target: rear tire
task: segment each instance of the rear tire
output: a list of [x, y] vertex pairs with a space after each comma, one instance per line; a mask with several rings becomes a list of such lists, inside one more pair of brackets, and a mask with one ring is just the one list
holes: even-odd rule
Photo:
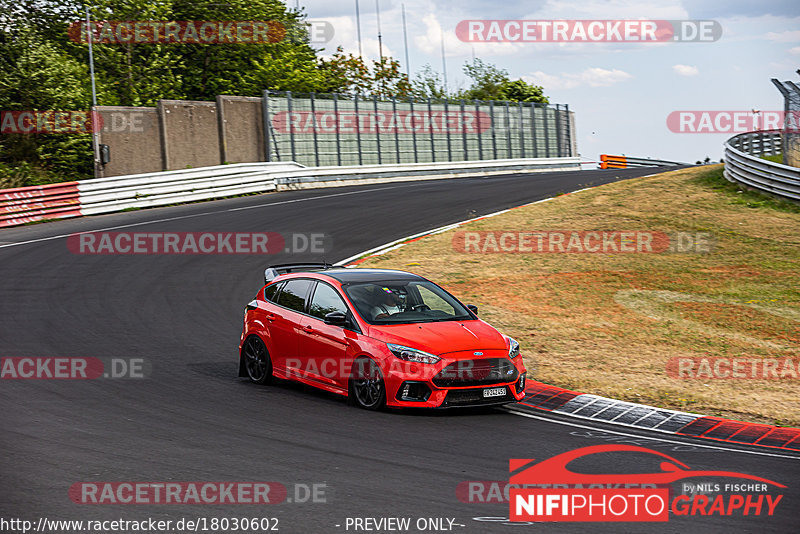
[[264, 344], [258, 336], [251, 336], [246, 339], [242, 349], [241, 357], [248, 377], [252, 382], [259, 384], [267, 384], [272, 378], [272, 365], [270, 356]]
[[385, 383], [379, 367], [372, 359], [366, 358], [360, 358], [354, 362], [349, 383], [349, 398], [353, 404], [361, 408], [369, 410], [379, 410], [385, 407], [386, 401], [386, 392]]

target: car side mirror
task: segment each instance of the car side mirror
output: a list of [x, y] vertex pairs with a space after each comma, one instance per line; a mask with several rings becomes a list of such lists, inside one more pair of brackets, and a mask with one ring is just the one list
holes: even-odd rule
[[342, 327], [346, 326], [347, 322], [347, 317], [345, 313], [340, 311], [334, 311], [325, 315], [324, 320], [325, 324]]
[[478, 315], [478, 307], [475, 305], [471, 304], [467, 304], [467, 308], [471, 311], [476, 315]]

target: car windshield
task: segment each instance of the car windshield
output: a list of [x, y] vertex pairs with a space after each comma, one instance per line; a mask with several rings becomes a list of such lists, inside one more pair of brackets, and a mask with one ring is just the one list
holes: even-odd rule
[[435, 284], [425, 281], [392, 281], [364, 283], [353, 283], [345, 286], [345, 291], [361, 317], [371, 324], [401, 324], [473, 319], [471, 313], [453, 297]]

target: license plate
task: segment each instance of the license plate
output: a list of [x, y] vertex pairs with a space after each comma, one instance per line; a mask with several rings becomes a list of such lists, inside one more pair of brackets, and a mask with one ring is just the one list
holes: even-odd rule
[[483, 390], [483, 398], [501, 397], [506, 395], [506, 387], [500, 387], [496, 388], [489, 388]]

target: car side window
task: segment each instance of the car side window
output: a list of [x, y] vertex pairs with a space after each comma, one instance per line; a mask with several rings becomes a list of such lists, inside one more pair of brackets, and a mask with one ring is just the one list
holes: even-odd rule
[[307, 279], [293, 279], [286, 282], [279, 294], [277, 304], [305, 314], [306, 300], [312, 281]]
[[279, 287], [283, 285], [280, 281], [279, 283], [272, 284], [266, 287], [264, 291], [264, 295], [265, 299], [272, 302], [276, 302], [276, 297], [278, 293]]
[[343, 300], [333, 287], [325, 283], [319, 282], [315, 290], [312, 300], [310, 310], [311, 315], [320, 319], [324, 319], [325, 315], [332, 312], [339, 311], [346, 314], [348, 310]]

